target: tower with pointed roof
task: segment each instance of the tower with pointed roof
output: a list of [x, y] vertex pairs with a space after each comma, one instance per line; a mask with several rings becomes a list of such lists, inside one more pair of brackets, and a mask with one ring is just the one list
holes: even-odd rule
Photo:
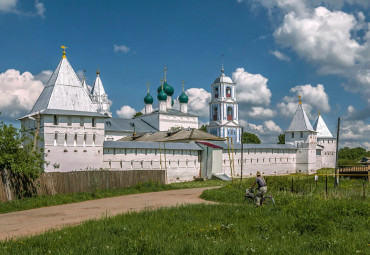
[[321, 153], [321, 161], [322, 167], [329, 167], [334, 168], [335, 166], [336, 152], [336, 139], [332, 134], [326, 124], [319, 111], [319, 113], [315, 123], [313, 127], [317, 133], [317, 142], [318, 146], [322, 148]]
[[285, 143], [288, 144], [295, 145], [298, 149], [296, 160], [296, 166], [298, 172], [302, 172], [309, 173], [314, 171], [317, 169], [316, 162], [316, 155], [319, 154], [321, 149], [317, 147], [317, 132], [313, 128], [309, 120], [305, 111], [301, 100], [301, 96], [297, 96], [299, 97], [299, 102], [296, 110], [292, 120], [288, 128], [285, 132]]
[[211, 101], [209, 104], [209, 125], [207, 128], [208, 133], [224, 138], [229, 137], [233, 138], [234, 143], [241, 143], [241, 127], [239, 126], [238, 113], [238, 103], [236, 99], [235, 85], [230, 77], [226, 76], [224, 73], [223, 63], [220, 76], [215, 79], [213, 84], [211, 84]]
[[95, 168], [99, 168], [103, 166], [104, 122], [106, 116], [98, 112], [66, 57], [66, 47], [62, 46], [63, 50], [62, 58], [44, 88], [29, 114], [20, 118], [21, 124], [27, 134], [31, 135], [38, 128], [40, 140], [38, 147], [43, 149], [45, 153], [45, 160], [49, 163], [44, 166], [46, 172], [57, 171], [63, 172], [84, 169], [90, 167]]
[[96, 79], [91, 91], [91, 98], [93, 103], [99, 112], [109, 117], [113, 116], [112, 115], [110, 111], [110, 102], [108, 98], [108, 96], [105, 92], [100, 76], [100, 72], [98, 68], [96, 74]]

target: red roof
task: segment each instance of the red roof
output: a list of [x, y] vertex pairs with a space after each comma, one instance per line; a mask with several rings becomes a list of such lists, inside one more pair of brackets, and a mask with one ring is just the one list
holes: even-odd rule
[[204, 145], [205, 145], [209, 147], [221, 149], [223, 149], [223, 148], [214, 144], [207, 142], [198, 142], [200, 141], [196, 142]]

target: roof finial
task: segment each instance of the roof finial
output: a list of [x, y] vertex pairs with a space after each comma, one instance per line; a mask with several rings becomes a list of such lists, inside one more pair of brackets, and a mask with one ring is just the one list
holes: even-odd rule
[[164, 82], [166, 82], [166, 71], [168, 70], [165, 64], [164, 67]]
[[63, 54], [62, 58], [66, 58], [65, 53], [66, 55], [66, 53], [65, 49], [69, 48], [63, 45], [61, 47], [63, 50]]
[[320, 109], [318, 112], [319, 116], [321, 116]]
[[83, 78], [85, 81], [85, 76], [86, 70], [84, 68], [83, 73]]
[[99, 75], [100, 74], [99, 67], [97, 65], [97, 70], [96, 74]]
[[147, 90], [149, 94], [149, 88], [150, 84], [148, 80], [147, 85]]
[[183, 79], [182, 84], [182, 89], [184, 93], [184, 88], [185, 82]]
[[301, 99], [301, 95], [298, 95], [299, 101], [299, 105], [301, 105], [302, 104]]
[[161, 88], [163, 91], [163, 78], [159, 81], [161, 81]]
[[222, 64], [221, 73], [224, 73], [223, 61], [224, 59], [224, 54], [221, 55], [222, 60]]

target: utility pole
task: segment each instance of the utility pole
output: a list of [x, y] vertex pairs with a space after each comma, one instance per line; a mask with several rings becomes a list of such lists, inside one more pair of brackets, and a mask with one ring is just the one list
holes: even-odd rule
[[242, 182], [243, 174], [243, 157], [244, 147], [242, 138], [244, 130], [243, 126], [241, 129], [241, 175], [240, 179]]
[[336, 142], [336, 157], [335, 170], [334, 187], [337, 187], [339, 184], [339, 177], [338, 160], [338, 151], [339, 141], [340, 125], [340, 117], [338, 117], [337, 135]]

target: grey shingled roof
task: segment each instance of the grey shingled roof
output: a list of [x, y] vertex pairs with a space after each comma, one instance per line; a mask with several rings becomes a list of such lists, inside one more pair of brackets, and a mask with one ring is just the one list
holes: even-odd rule
[[43, 90], [31, 111], [33, 113], [48, 109], [71, 111], [75, 111], [96, 113], [97, 111], [85, 89], [83, 88], [81, 83], [67, 59], [68, 58], [62, 58]]
[[105, 121], [105, 130], [108, 131], [125, 132], [129, 132], [144, 133], [148, 133], [157, 132], [158, 130], [143, 120], [138, 118], [133, 119], [115, 118], [110, 118]]
[[310, 122], [303, 108], [302, 104], [298, 104], [298, 106], [289, 127], [286, 131], [314, 131]]
[[[108, 148], [127, 149], [159, 149], [159, 145], [163, 151], [164, 146], [163, 143], [155, 142], [150, 142], [128, 141], [105, 141], [103, 145], [104, 148]], [[191, 142], [189, 143], [165, 143], [165, 147], [167, 151], [167, 149], [189, 150], [195, 150], [199, 151], [203, 149], [196, 144], [197, 143]]]
[[318, 131], [317, 136], [319, 138], [333, 138], [333, 136], [320, 114], [319, 115], [315, 123], [313, 128], [314, 128], [317, 133]]

